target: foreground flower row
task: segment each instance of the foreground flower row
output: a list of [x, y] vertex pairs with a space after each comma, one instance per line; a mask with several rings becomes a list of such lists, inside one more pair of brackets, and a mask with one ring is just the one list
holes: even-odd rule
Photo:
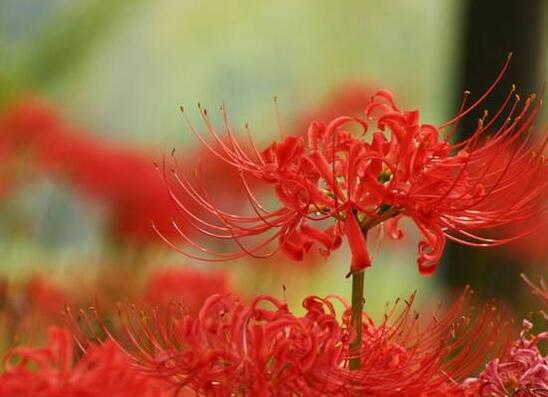
[[[213, 295], [206, 301], [197, 315], [190, 315], [180, 304], [163, 305], [145, 313], [129, 308], [121, 312], [121, 337], [114, 337], [94, 309], [74, 315], [68, 310], [70, 330], [50, 328], [50, 345], [40, 349], [16, 347], [4, 357], [5, 371], [0, 377], [0, 396], [113, 396], [353, 396], [407, 396], [411, 397], [466, 396], [531, 396], [548, 391], [548, 358], [540, 353], [538, 342], [548, 339], [548, 332], [529, 337], [531, 325], [526, 321], [518, 340], [508, 348], [504, 348], [506, 336], [504, 323], [492, 307], [473, 313], [467, 309], [470, 294], [468, 290], [444, 315], [437, 315], [425, 322], [412, 310], [413, 298], [391, 305], [381, 323], [376, 323], [364, 314], [360, 370], [349, 370], [348, 363], [352, 357], [349, 345], [353, 338], [350, 310], [344, 301], [337, 297], [307, 297], [302, 304], [306, 312], [301, 316], [294, 315], [284, 303], [270, 296], [259, 296], [247, 305], [233, 295]], [[472, 377], [486, 360], [501, 351], [477, 377]], [[85, 348], [81, 357], [74, 349], [74, 339]], [[97, 335], [107, 336], [106, 342], [96, 343]], [[342, 316], [337, 316], [337, 308], [342, 308]]]

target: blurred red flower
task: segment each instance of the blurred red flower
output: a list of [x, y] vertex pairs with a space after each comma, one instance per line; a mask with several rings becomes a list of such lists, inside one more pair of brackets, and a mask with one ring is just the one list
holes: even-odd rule
[[6, 339], [10, 341], [17, 337], [31, 338], [42, 332], [46, 327], [59, 322], [62, 316], [63, 310], [69, 299], [67, 293], [59, 286], [40, 275], [35, 275], [22, 282], [10, 282], [6, 279], [0, 279], [0, 328]]
[[536, 230], [534, 232], [524, 237], [509, 244], [505, 252], [521, 262], [528, 262], [534, 264], [545, 265], [548, 261], [548, 251], [546, 248], [546, 237], [548, 234], [548, 217], [543, 217], [542, 219], [532, 220], [531, 222], [530, 229]]
[[[15, 171], [2, 166], [1, 172], [9, 176], [11, 180], [0, 178], [0, 189], [5, 189], [13, 184], [28, 179], [28, 175], [43, 174], [63, 179], [76, 190], [103, 203], [110, 219], [113, 236], [126, 243], [135, 244], [154, 243], [160, 241], [152, 229], [151, 223], [171, 237], [178, 238], [171, 227], [171, 220], [180, 218], [155, 168], [151, 155], [125, 146], [107, 145], [91, 135], [68, 125], [50, 108], [37, 100], [27, 99], [11, 106], [0, 116], [0, 155], [12, 164], [22, 163], [24, 177], [13, 176]], [[207, 177], [224, 193], [227, 200], [231, 200], [232, 190], [227, 187], [237, 179], [237, 174], [231, 174], [224, 165], [214, 160], [210, 153], [198, 153], [187, 156], [188, 168], [194, 168], [199, 160], [208, 163]], [[199, 206], [191, 202], [184, 204], [196, 211], [200, 210]], [[16, 158], [22, 156], [26, 161], [17, 163]]]
[[51, 319], [61, 314], [68, 300], [68, 294], [61, 288], [52, 282], [43, 277], [38, 275], [33, 277], [27, 282], [26, 289], [26, 293], [29, 303], [35, 311], [39, 312], [51, 321]]
[[73, 338], [69, 331], [58, 328], [50, 328], [49, 333], [50, 343], [47, 347], [35, 349], [26, 347], [15, 347], [7, 353], [4, 359], [5, 370], [0, 376], [0, 396], [5, 397], [23, 396], [28, 397], [73, 397], [78, 396], [95, 397], [159, 397], [171, 395], [168, 391], [166, 385], [160, 381], [149, 378], [137, 372], [131, 366], [129, 359], [111, 342], [90, 347], [82, 358], [78, 358], [73, 346]]
[[229, 285], [227, 274], [220, 271], [205, 271], [192, 268], [171, 268], [156, 270], [149, 275], [143, 296], [145, 302], [151, 305], [155, 305], [171, 303], [180, 303], [184, 304], [189, 313], [196, 314], [202, 306], [206, 299], [213, 294], [225, 294], [229, 292]]
[[312, 122], [322, 122], [326, 123], [342, 115], [357, 116], [363, 113], [364, 105], [370, 101], [371, 97], [377, 90], [368, 85], [358, 82], [349, 81], [337, 87], [329, 93], [324, 102], [315, 107], [305, 111], [298, 115], [291, 125], [290, 129], [295, 136], [300, 134], [304, 136], [309, 127]]

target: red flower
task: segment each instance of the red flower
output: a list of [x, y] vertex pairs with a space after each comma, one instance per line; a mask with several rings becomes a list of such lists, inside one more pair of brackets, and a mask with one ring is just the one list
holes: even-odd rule
[[[319, 396], [428, 397], [461, 396], [458, 382], [479, 366], [501, 330], [495, 312], [489, 308], [475, 320], [461, 319], [466, 302], [466, 294], [444, 315], [436, 317], [423, 328], [411, 308], [413, 297], [402, 306], [396, 304], [378, 325], [364, 314], [360, 368], [354, 371], [347, 366], [351, 356], [350, 344], [353, 339], [350, 308], [338, 297], [309, 297], [302, 302], [306, 312], [301, 318], [290, 312], [287, 306], [273, 297], [259, 296], [248, 305], [233, 296], [214, 295], [208, 299], [196, 316], [187, 315], [179, 306], [169, 305], [149, 313], [132, 310], [122, 312], [121, 319], [125, 331], [120, 342], [138, 367], [146, 373], [172, 383], [176, 389], [198, 396], [252, 395], [257, 396]], [[79, 339], [86, 341], [81, 329], [88, 333], [96, 318], [105, 331], [109, 332], [95, 311], [80, 321], [73, 319]], [[342, 304], [346, 309], [339, 320], [335, 306]]]
[[[366, 242], [368, 229], [385, 222], [390, 236], [401, 239], [402, 233], [396, 224], [404, 215], [415, 222], [423, 236], [419, 246], [418, 266], [421, 273], [432, 274], [440, 259], [447, 239], [471, 246], [493, 246], [509, 242], [531, 231], [510, 231], [510, 235], [499, 237], [492, 234], [501, 226], [516, 225], [541, 216], [546, 207], [545, 197], [548, 190], [548, 164], [543, 157], [547, 140], [533, 149], [527, 142], [540, 102], [531, 96], [519, 108], [519, 98], [512, 89], [503, 105], [489, 118], [485, 114], [470, 138], [455, 144], [449, 142], [457, 122], [475, 109], [494, 88], [506, 70], [507, 63], [494, 83], [474, 104], [463, 108], [455, 118], [439, 126], [419, 123], [419, 111], [402, 111], [396, 105], [390, 92], [380, 91], [365, 105], [365, 118], [340, 116], [328, 123], [311, 122], [306, 141], [300, 136], [288, 136], [260, 153], [252, 142], [248, 151], [237, 141], [222, 108], [224, 138], [213, 126], [204, 110], [199, 109], [212, 140], [204, 139], [189, 122], [190, 128], [212, 154], [239, 172], [250, 203], [250, 213], [237, 214], [221, 208], [199, 181], [196, 185], [179, 169], [169, 175], [164, 165], [164, 178], [172, 196], [188, 223], [207, 236], [234, 242], [239, 249], [233, 252], [214, 252], [190, 239], [183, 230], [180, 234], [198, 253], [178, 249], [185, 255], [203, 260], [224, 261], [247, 255], [262, 258], [272, 255], [280, 249], [297, 261], [315, 244], [327, 255], [339, 246], [342, 238], [347, 237], [353, 257], [351, 272], [357, 272], [371, 265]], [[258, 181], [272, 186], [280, 205], [272, 210], [266, 209], [252, 192], [250, 186]], [[198, 216], [185, 203], [194, 200], [209, 216]], [[276, 240], [277, 247], [267, 250]], [[181, 192], [185, 193], [184, 200], [179, 198]]]
[[73, 337], [67, 330], [51, 327], [49, 333], [50, 343], [48, 347], [37, 349], [22, 347], [15, 348], [8, 352], [4, 359], [5, 370], [0, 376], [0, 396], [5, 397], [23, 396], [28, 397], [74, 397], [78, 396], [87, 397], [157, 397], [168, 396], [167, 387], [162, 382], [148, 378], [131, 368], [130, 362], [114, 343], [110, 342], [90, 347], [84, 356], [78, 360], [73, 348]]

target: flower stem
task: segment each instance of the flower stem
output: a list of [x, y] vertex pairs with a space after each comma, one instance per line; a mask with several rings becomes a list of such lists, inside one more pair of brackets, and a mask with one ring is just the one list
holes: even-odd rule
[[351, 306], [352, 316], [352, 322], [355, 332], [355, 338], [350, 345], [350, 354], [355, 357], [350, 359], [349, 365], [350, 369], [359, 369], [361, 365], [360, 353], [362, 341], [362, 323], [364, 300], [364, 272], [362, 269], [361, 271], [352, 273], [352, 302]]

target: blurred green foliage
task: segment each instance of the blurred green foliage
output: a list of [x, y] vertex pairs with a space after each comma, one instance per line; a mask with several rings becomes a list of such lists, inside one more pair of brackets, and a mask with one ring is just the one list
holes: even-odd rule
[[0, 32], [0, 49], [3, 55], [3, 61], [0, 65], [0, 104], [20, 95], [45, 90], [54, 86], [75, 68], [83, 62], [97, 43], [109, 33], [110, 29], [130, 3], [137, 4], [126, 0], [108, 2], [97, 0], [85, 0], [77, 2], [61, 1], [49, 1], [39, 2], [23, 0], [19, 1], [4, 0], [0, 2], [0, 26], [4, 27]]

